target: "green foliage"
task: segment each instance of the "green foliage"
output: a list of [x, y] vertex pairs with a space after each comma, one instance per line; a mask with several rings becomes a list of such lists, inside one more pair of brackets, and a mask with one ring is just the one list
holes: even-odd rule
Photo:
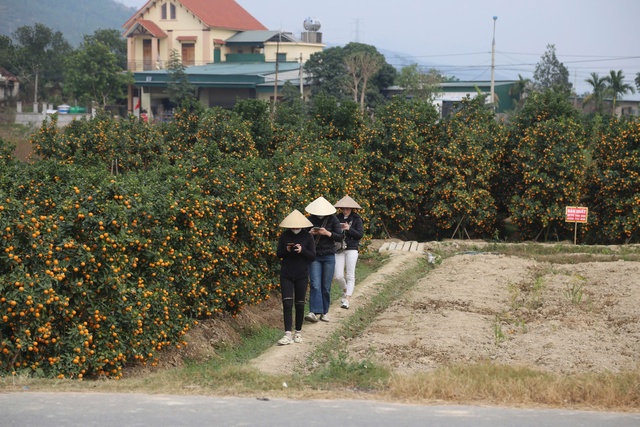
[[444, 81], [444, 77], [435, 69], [430, 69], [427, 73], [423, 72], [419, 69], [418, 64], [413, 64], [402, 68], [395, 82], [403, 89], [404, 96], [411, 96], [424, 99], [432, 99], [440, 91], [440, 84]]
[[50, 95], [59, 90], [65, 66], [64, 60], [73, 50], [60, 31], [54, 31], [42, 24], [36, 24], [32, 27], [24, 26], [18, 28], [13, 34], [14, 42], [14, 61], [16, 74], [20, 81], [22, 90], [36, 99]]
[[629, 92], [635, 93], [633, 86], [624, 82], [625, 77], [622, 70], [615, 71], [611, 70], [609, 76], [605, 77], [606, 81], [608, 84], [608, 90], [613, 97], [612, 108], [612, 114], [615, 114], [616, 105], [617, 99], [621, 98]]
[[149, 169], [151, 165], [166, 162], [165, 148], [162, 143], [160, 129], [141, 122], [133, 117], [125, 120], [114, 119], [111, 115], [103, 113], [90, 120], [84, 118], [75, 120], [64, 128], [58, 128], [55, 117], [49, 122], [44, 124], [32, 140], [34, 151], [38, 156], [47, 159], [52, 159], [66, 163], [73, 163], [86, 166], [100, 166], [105, 170], [114, 170], [117, 161], [118, 172]]
[[372, 224], [374, 234], [393, 234], [411, 229], [416, 221], [419, 209], [423, 204], [427, 191], [425, 183], [429, 181], [429, 168], [427, 162], [432, 129], [438, 117], [438, 113], [432, 104], [421, 101], [408, 101], [396, 97], [388, 104], [377, 110], [376, 121], [363, 145], [366, 156], [365, 164], [369, 171], [371, 187], [365, 194], [375, 208]]
[[[381, 101], [381, 90], [393, 84], [397, 73], [395, 68], [386, 63], [384, 56], [380, 54], [374, 46], [358, 43], [350, 43], [343, 47], [332, 47], [316, 53], [312, 54], [304, 66], [306, 72], [312, 76], [312, 95], [324, 94], [339, 100], [359, 100], [362, 95], [362, 86], [365, 90], [366, 105], [374, 107]], [[376, 72], [364, 73], [361, 66], [355, 67], [355, 75], [351, 74], [347, 65], [350, 58], [367, 58], [377, 63]], [[368, 74], [367, 82], [364, 81], [364, 74]]]
[[539, 62], [536, 66], [533, 77], [536, 84], [536, 89], [542, 92], [552, 90], [559, 93], [569, 94], [572, 88], [572, 85], [569, 80], [569, 72], [565, 65], [557, 59], [555, 45], [549, 44], [546, 51]]
[[589, 176], [589, 193], [587, 199], [590, 210], [589, 214], [590, 220], [585, 226], [591, 241], [599, 241], [603, 240], [613, 243], [628, 243], [633, 240], [637, 241], [640, 224], [640, 196], [638, 192], [640, 185], [640, 123], [636, 121], [626, 121], [615, 119], [599, 133], [599, 137], [593, 149], [594, 172]]
[[498, 167], [506, 141], [505, 133], [495, 122], [493, 113], [485, 105], [485, 97], [479, 96], [473, 99], [465, 98], [461, 103], [458, 109], [438, 125], [438, 134], [433, 151], [429, 157], [431, 161], [430, 179], [428, 183], [429, 190], [426, 215], [433, 219], [437, 228], [443, 230], [458, 230], [458, 236], [463, 238], [468, 231], [479, 234], [487, 234], [495, 228], [497, 217], [497, 206], [492, 193], [492, 184], [499, 172]]
[[582, 198], [586, 171], [584, 149], [585, 145], [581, 126], [571, 119], [560, 118], [536, 123], [526, 130], [516, 146], [513, 154], [516, 174], [523, 179], [515, 184], [515, 193], [511, 200], [510, 208], [513, 222], [517, 225], [524, 236], [537, 239], [543, 231], [546, 241], [552, 231], [559, 237], [563, 237], [563, 230], [566, 230], [565, 215], [565, 206], [578, 206]]
[[123, 50], [121, 45], [127, 46], [122, 39], [119, 45], [114, 45], [118, 40], [110, 33], [102, 32], [91, 37], [87, 36], [81, 46], [65, 59], [65, 93], [69, 94], [73, 99], [77, 99], [86, 104], [95, 101], [100, 103], [103, 107], [117, 99], [126, 98], [127, 85], [133, 84], [133, 76], [122, 67], [122, 58], [115, 52]]
[[270, 117], [270, 106], [268, 102], [261, 100], [239, 99], [235, 105], [234, 110], [247, 124], [252, 138], [261, 157], [267, 157], [271, 155], [275, 147], [271, 145], [273, 138], [273, 129]]
[[171, 53], [169, 63], [167, 67], [168, 79], [166, 92], [171, 103], [175, 105], [182, 105], [186, 101], [195, 99], [195, 87], [189, 82], [189, 78], [186, 72], [185, 73], [186, 68], [182, 61], [181, 56], [175, 48]]

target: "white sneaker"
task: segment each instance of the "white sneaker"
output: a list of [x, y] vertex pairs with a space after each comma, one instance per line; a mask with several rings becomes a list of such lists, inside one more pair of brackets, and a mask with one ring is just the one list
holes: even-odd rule
[[314, 323], [318, 322], [318, 318], [315, 313], [310, 312], [305, 316], [305, 320], [309, 321], [310, 322]]
[[330, 321], [328, 315], [326, 314], [321, 314], [320, 316], [320, 320], [324, 322], [328, 322]]
[[285, 334], [277, 343], [279, 345], [288, 345], [293, 343], [294, 342], [289, 336]]
[[342, 302], [341, 308], [345, 309], [349, 309], [349, 300], [345, 299], [343, 299]]
[[303, 341], [303, 340], [300, 333], [296, 332], [294, 335], [293, 342], [296, 343], [302, 343]]

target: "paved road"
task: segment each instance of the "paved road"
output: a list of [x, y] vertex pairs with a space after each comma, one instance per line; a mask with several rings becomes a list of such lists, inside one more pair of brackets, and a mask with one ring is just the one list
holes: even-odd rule
[[291, 400], [224, 397], [89, 393], [56, 393], [25, 392], [0, 394], [0, 425], [4, 427], [22, 426], [52, 427], [93, 426], [107, 427], [168, 426], [260, 426], [299, 427], [361, 426], [374, 427], [382, 426], [477, 427], [603, 427], [640, 427], [640, 414], [589, 412], [579, 411], [500, 408], [495, 407], [402, 405], [371, 401], [354, 401], [350, 400], [334, 401], [299, 401]]

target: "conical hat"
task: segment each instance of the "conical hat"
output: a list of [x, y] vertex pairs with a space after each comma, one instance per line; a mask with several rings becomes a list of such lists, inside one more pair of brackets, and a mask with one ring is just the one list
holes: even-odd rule
[[292, 212], [281, 222], [279, 226], [283, 228], [303, 228], [312, 227], [313, 225], [301, 212], [296, 209]]
[[323, 216], [335, 214], [337, 211], [333, 205], [327, 200], [323, 196], [319, 197], [306, 206], [305, 211], [313, 215]]
[[357, 209], [361, 209], [361, 206], [350, 197], [345, 195], [342, 199], [337, 202], [334, 206], [337, 208], [346, 208]]

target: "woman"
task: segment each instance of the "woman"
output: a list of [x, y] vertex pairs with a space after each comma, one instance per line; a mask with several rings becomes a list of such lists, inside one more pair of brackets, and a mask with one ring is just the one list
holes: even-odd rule
[[[309, 264], [314, 260], [316, 255], [314, 239], [305, 228], [311, 227], [312, 223], [298, 210], [295, 210], [280, 223], [280, 227], [286, 229], [281, 233], [278, 243], [276, 254], [281, 260], [280, 281], [283, 309], [285, 336], [278, 341], [278, 345], [285, 345], [302, 342], [301, 330], [304, 318], [305, 301], [309, 275]], [[295, 333], [292, 338], [293, 308], [295, 304]]]
[[[337, 216], [342, 228], [346, 245], [345, 249], [336, 253], [335, 276], [334, 278], [342, 288], [343, 292], [341, 308], [348, 309], [350, 305], [350, 299], [354, 290], [355, 284], [355, 274], [356, 266], [359, 254], [359, 243], [364, 234], [363, 225], [363, 219], [354, 211], [362, 207], [350, 197], [346, 196], [333, 205], [341, 211]], [[345, 278], [345, 267], [346, 269], [346, 281]]]
[[310, 215], [309, 219], [313, 226], [309, 233], [315, 238], [316, 257], [309, 267], [310, 281], [309, 313], [305, 317], [306, 321], [315, 322], [320, 321], [329, 322], [328, 312], [330, 305], [330, 293], [335, 267], [335, 242], [340, 242], [342, 238], [342, 232], [339, 221], [335, 215], [336, 210], [334, 206], [323, 197], [319, 197], [308, 205], [305, 209]]

